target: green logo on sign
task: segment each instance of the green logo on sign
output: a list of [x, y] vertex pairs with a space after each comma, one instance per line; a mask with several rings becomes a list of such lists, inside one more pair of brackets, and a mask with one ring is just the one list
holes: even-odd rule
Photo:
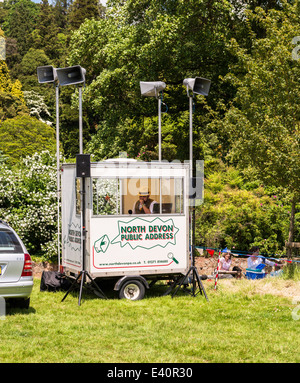
[[110, 243], [109, 239], [107, 235], [104, 235], [94, 243], [94, 247], [97, 253], [103, 252], [104, 253], [106, 252], [107, 248], [108, 248]]

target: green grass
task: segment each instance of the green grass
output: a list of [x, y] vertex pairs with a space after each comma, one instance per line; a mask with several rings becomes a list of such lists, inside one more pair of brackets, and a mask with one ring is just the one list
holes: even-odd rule
[[256, 294], [252, 281], [239, 281], [241, 288], [228, 287], [220, 280], [218, 290], [214, 291], [212, 282], [206, 282], [206, 291], [209, 298], [209, 303], [200, 295], [193, 297], [179, 293], [174, 298], [158, 296], [165, 291], [165, 286], [158, 286], [141, 301], [134, 302], [116, 299], [102, 300], [84, 291], [81, 306], [78, 306], [78, 295], [71, 292], [63, 303], [64, 292], [39, 292], [40, 280], [36, 279], [31, 299], [31, 308], [27, 311], [8, 307], [6, 318], [0, 321], [0, 362], [58, 362], [145, 363], [149, 362], [154, 363], [203, 363], [274, 362], [299, 362], [300, 337], [299, 332], [300, 321], [292, 319], [292, 310], [296, 307], [291, 299], [265, 294]]

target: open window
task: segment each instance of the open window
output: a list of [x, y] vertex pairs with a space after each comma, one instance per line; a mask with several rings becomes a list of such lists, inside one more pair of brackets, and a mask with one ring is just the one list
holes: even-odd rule
[[153, 214], [184, 214], [184, 197], [183, 178], [120, 178], [106, 178], [101, 177], [92, 179], [93, 201], [93, 216], [108, 215], [119, 215], [138, 214], [135, 209], [139, 200], [139, 191], [146, 188], [150, 191], [149, 199], [153, 201], [151, 208]]
[[120, 183], [120, 179], [113, 179], [93, 178], [92, 191], [93, 189], [93, 215], [120, 215], [121, 213]]
[[81, 197], [81, 179], [79, 178], [75, 178], [75, 185], [76, 203], [76, 215], [80, 215], [81, 213], [81, 202], [82, 204]]

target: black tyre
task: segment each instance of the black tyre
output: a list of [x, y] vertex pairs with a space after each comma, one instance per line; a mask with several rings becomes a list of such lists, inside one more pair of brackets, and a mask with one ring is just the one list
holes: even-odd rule
[[136, 280], [127, 280], [122, 286], [119, 292], [119, 298], [121, 299], [136, 300], [142, 300], [145, 294], [145, 287], [140, 281]]

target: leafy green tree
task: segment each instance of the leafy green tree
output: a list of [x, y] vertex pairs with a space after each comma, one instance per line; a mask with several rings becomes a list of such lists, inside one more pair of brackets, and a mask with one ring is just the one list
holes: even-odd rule
[[8, 163], [13, 164], [17, 163], [20, 159], [33, 153], [42, 151], [43, 150], [48, 150], [52, 153], [55, 153], [56, 148], [55, 133], [54, 129], [46, 124], [38, 121], [35, 117], [25, 116], [18, 116], [14, 118], [6, 120], [0, 124], [0, 133], [1, 149], [5, 155], [9, 156]]
[[265, 184], [286, 189], [290, 194], [291, 212], [290, 227], [288, 241], [293, 241], [295, 214], [295, 207], [300, 195], [300, 149], [299, 112], [300, 86], [299, 82], [300, 72], [299, 62], [292, 58], [292, 39], [300, 34], [298, 16], [297, 3], [291, 4], [286, 1], [281, 1], [282, 9], [265, 11], [261, 8], [257, 8], [253, 11], [247, 13], [250, 26], [259, 25], [264, 31], [264, 37], [258, 38], [252, 27], [249, 31], [251, 46], [249, 50], [240, 47], [236, 40], [232, 41], [230, 48], [237, 58], [236, 64], [226, 78], [233, 82], [238, 90], [232, 105], [229, 109], [223, 122], [224, 129], [229, 132], [232, 148], [230, 156], [240, 168], [251, 166], [257, 171], [258, 176]]
[[21, 75], [26, 76], [24, 75], [29, 76], [34, 75], [36, 79], [37, 73], [37, 67], [40, 66], [48, 65], [50, 64], [50, 60], [48, 56], [46, 55], [44, 50], [40, 49], [38, 49], [30, 48], [27, 53], [26, 53], [22, 59], [20, 67], [20, 71]]
[[55, 19], [58, 26], [60, 30], [60, 32], [64, 32], [67, 28], [67, 17], [68, 11], [71, 1], [67, 0], [55, 0], [54, 11], [55, 15]]
[[209, 176], [205, 179], [205, 196], [203, 205], [197, 208], [196, 225], [196, 242], [207, 247], [220, 248], [228, 247], [247, 252], [254, 245], [259, 246], [261, 252], [272, 255], [285, 253], [284, 247], [289, 225], [289, 209], [286, 198], [281, 198], [277, 195], [268, 195], [268, 191], [258, 183], [247, 182], [247, 178], [238, 170], [230, 166], [226, 166], [220, 161], [218, 170], [210, 172]]
[[4, 60], [0, 60], [0, 90], [3, 91], [7, 92], [11, 92], [12, 88], [12, 80], [11, 80], [8, 68]]
[[100, 15], [99, 2], [96, 0], [74, 0], [69, 9], [68, 18], [68, 24], [71, 29], [74, 30], [78, 29], [83, 22], [87, 19], [93, 19], [91, 18], [99, 19]]
[[[47, 57], [49, 58], [48, 65], [50, 60], [56, 66], [60, 66], [60, 64], [64, 62], [65, 57], [66, 43], [66, 39], [62, 38], [64, 34], [63, 34], [59, 25], [59, 20], [56, 20], [56, 16], [55, 9], [52, 5], [49, 5], [48, 0], [43, 0], [40, 6], [40, 10], [37, 19], [37, 24], [34, 30], [31, 35], [31, 40], [32, 46], [38, 50], [42, 49]], [[62, 43], [63, 45], [63, 50], [62, 47]]]
[[22, 57], [30, 48], [30, 33], [34, 30], [36, 23], [39, 5], [35, 3], [30, 0], [19, 0], [14, 2], [9, 9], [7, 17], [3, 24], [3, 28], [6, 35], [8, 37], [16, 39], [17, 43], [18, 54]]
[[20, 115], [28, 113], [24, 100], [23, 93], [21, 89], [21, 85], [20, 80], [12, 81], [10, 73], [4, 60], [0, 60], [0, 122], [6, 119], [15, 117], [20, 114]]
[[8, 11], [7, 10], [6, 8], [5, 10], [4, 4], [2, 1], [0, 4], [0, 25], [2, 25], [5, 20], [7, 16]]
[[[197, 158], [204, 156], [204, 142], [208, 137], [206, 127], [210, 119], [214, 117], [213, 110], [217, 108], [217, 98], [221, 96], [223, 103], [228, 99], [228, 85], [219, 85], [218, 76], [226, 74], [231, 55], [225, 48], [226, 41], [234, 34], [232, 8], [229, 2], [201, 0], [187, 1], [142, 1], [133, 0], [125, 2], [111, 1], [107, 3], [106, 19], [100, 20], [86, 20], [71, 38], [70, 53], [70, 65], [81, 64], [87, 71], [87, 84], [84, 94], [84, 107], [89, 110], [90, 126], [99, 126], [105, 123], [106, 129], [114, 131], [116, 140], [122, 141], [121, 130], [115, 128], [126, 121], [132, 120], [133, 124], [143, 124], [144, 116], [153, 118], [157, 117], [157, 100], [140, 96], [139, 81], [149, 81], [162, 80], [168, 84], [164, 94], [164, 101], [169, 107], [169, 113], [173, 121], [168, 123], [174, 126], [176, 121], [185, 120], [188, 103], [185, 89], [182, 84], [183, 79], [187, 77], [203, 76], [211, 79], [213, 84], [208, 100], [197, 96], [199, 107], [195, 109], [194, 121], [195, 131], [195, 149]], [[176, 140], [166, 133], [165, 144], [168, 155], [179, 153]], [[188, 135], [184, 134], [186, 141], [182, 144], [186, 149], [188, 142]], [[140, 144], [136, 141], [134, 152], [138, 153]], [[178, 158], [188, 158], [185, 150]], [[152, 142], [157, 141], [157, 128], [153, 137]], [[136, 127], [132, 126], [132, 138]], [[132, 150], [128, 146], [127, 151]], [[152, 146], [151, 151], [156, 149]]]
[[3, 120], [14, 118], [19, 115], [24, 115], [28, 114], [28, 109], [24, 103], [24, 102], [20, 100], [21, 99], [15, 96], [14, 96], [10, 93], [0, 91], [0, 125]]

